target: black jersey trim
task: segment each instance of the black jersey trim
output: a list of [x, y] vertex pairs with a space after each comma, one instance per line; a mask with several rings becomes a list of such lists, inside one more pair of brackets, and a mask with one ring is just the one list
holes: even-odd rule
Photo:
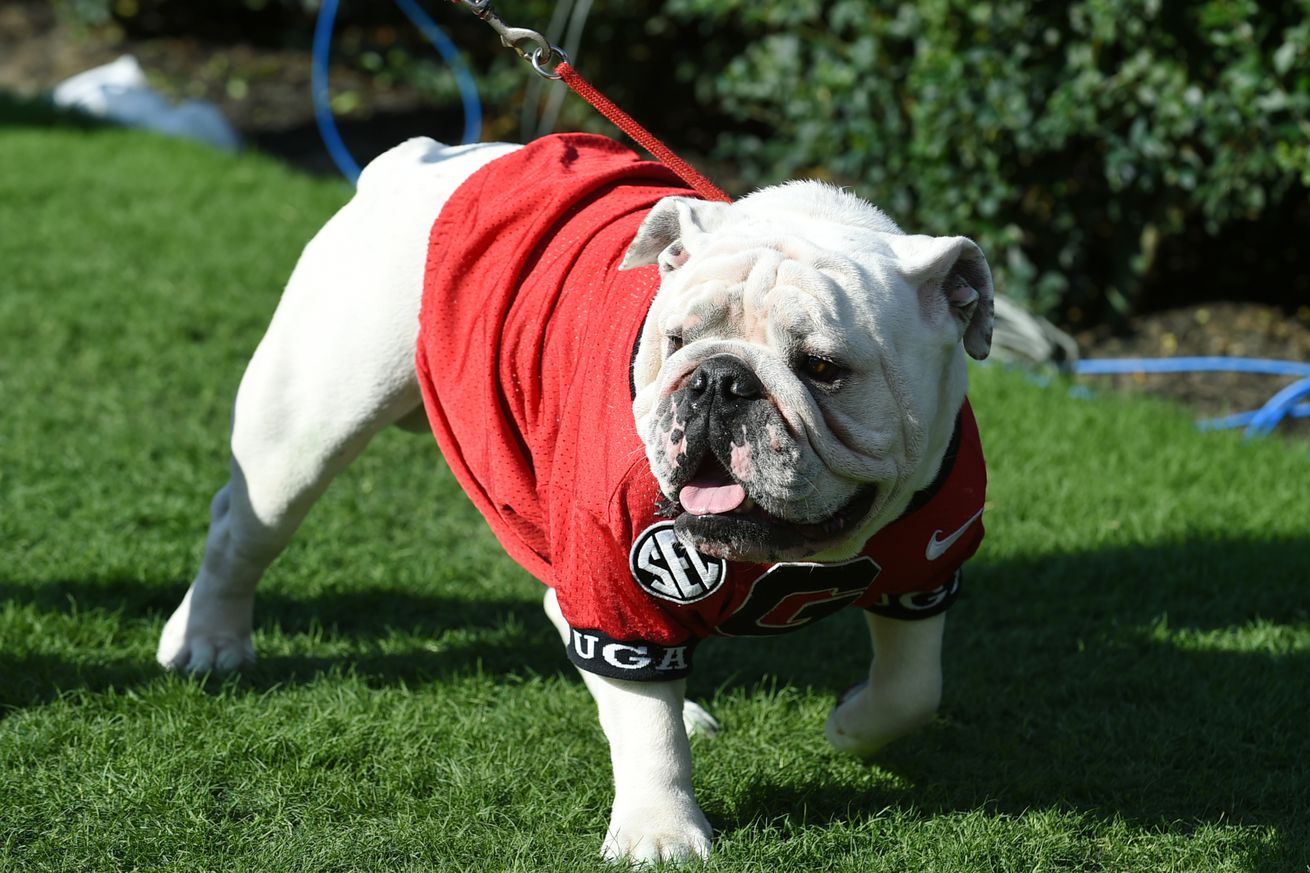
[[677, 646], [664, 646], [651, 643], [617, 640], [599, 630], [570, 628], [566, 650], [570, 661], [579, 669], [610, 678], [638, 681], [664, 681], [684, 678], [691, 673], [693, 651], [699, 640], [693, 639]]
[[941, 614], [955, 604], [961, 594], [963, 577], [962, 569], [957, 569], [948, 582], [938, 588], [928, 591], [899, 594], [884, 594], [873, 604], [865, 607], [866, 611], [882, 617], [903, 620], [922, 620]]
[[[650, 316], [650, 307], [649, 304], [632, 346], [628, 370], [630, 398], [634, 402], [637, 393], [635, 368], [642, 336], [644, 335], [646, 323]], [[653, 305], [653, 296], [651, 302]]]
[[915, 493], [907, 507], [897, 520], [904, 518], [926, 505], [944, 486], [954, 468], [959, 452], [962, 439], [963, 413], [963, 407], [957, 415], [953, 432], [939, 470], [933, 481], [925, 488]]

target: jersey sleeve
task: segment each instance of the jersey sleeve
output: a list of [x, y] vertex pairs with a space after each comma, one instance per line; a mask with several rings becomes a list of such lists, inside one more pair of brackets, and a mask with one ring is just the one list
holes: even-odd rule
[[570, 633], [565, 647], [570, 660], [580, 669], [613, 678], [643, 681], [683, 678], [690, 673], [692, 652], [698, 640], [649, 599], [634, 583], [629, 566], [632, 531], [576, 503], [568, 508], [568, 531], [561, 531], [555, 543], [555, 559], [551, 582]]
[[568, 656], [578, 668], [613, 678], [650, 681], [683, 678], [691, 672], [693, 651], [701, 639], [712, 635], [731, 605], [731, 564], [721, 559], [708, 557], [686, 547], [677, 536], [672, 521], [658, 515], [659, 490], [643, 454], [626, 453], [603, 504], [589, 506], [574, 492], [558, 493], [553, 514], [562, 520], [567, 512], [567, 527], [553, 534], [554, 565], [551, 582], [571, 634], [566, 645]]
[[896, 594], [885, 592], [864, 607], [867, 612], [886, 618], [909, 621], [926, 619], [944, 613], [957, 601], [962, 589], [963, 567], [956, 567], [944, 582], [926, 590]]

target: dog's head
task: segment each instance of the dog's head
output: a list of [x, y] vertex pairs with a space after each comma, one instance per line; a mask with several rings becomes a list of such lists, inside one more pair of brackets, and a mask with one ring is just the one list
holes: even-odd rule
[[965, 352], [981, 360], [989, 352], [993, 320], [993, 289], [989, 267], [979, 248], [967, 238], [906, 235], [880, 211], [852, 194], [821, 183], [798, 182], [761, 191], [728, 205], [672, 196], [653, 207], [628, 250], [623, 269], [658, 263], [662, 281], [641, 335], [634, 366], [636, 424], [658, 485], [675, 513], [678, 536], [706, 555], [759, 562], [850, 557], [874, 532], [900, 515], [914, 493], [932, 482], [946, 449], [966, 390]]

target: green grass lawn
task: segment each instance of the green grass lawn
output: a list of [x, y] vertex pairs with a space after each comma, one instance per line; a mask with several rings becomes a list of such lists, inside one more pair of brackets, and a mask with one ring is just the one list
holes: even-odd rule
[[[153, 662], [154, 641], [200, 558], [210, 496], [226, 477], [226, 428], [232, 394], [302, 244], [349, 194], [342, 184], [306, 179], [258, 157], [228, 158], [180, 142], [59, 122], [41, 111], [0, 104], [0, 283], [0, 870], [427, 871], [594, 869], [610, 800], [608, 754], [589, 699], [539, 610], [540, 586], [503, 555], [426, 437], [387, 432], [332, 489], [261, 587], [257, 615], [258, 667], [224, 681], [165, 676]], [[979, 367], [972, 395], [991, 465], [988, 537], [948, 623], [945, 700], [938, 722], [864, 766], [828, 750], [820, 728], [835, 695], [866, 669], [863, 623], [853, 613], [777, 641], [713, 640], [700, 649], [690, 688], [726, 725], [718, 740], [695, 740], [697, 793], [718, 834], [714, 871], [1304, 871], [1310, 863], [1310, 461], [1305, 446], [1195, 432], [1185, 411], [1115, 396], [1082, 401], [998, 367]]]

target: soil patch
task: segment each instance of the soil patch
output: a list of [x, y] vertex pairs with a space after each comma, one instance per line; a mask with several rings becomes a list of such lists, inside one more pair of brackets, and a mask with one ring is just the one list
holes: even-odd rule
[[[1077, 337], [1085, 358], [1151, 358], [1193, 356], [1225, 356], [1310, 361], [1310, 304], [1291, 312], [1276, 307], [1254, 303], [1222, 302], [1187, 306], [1132, 318], [1126, 331], [1116, 335], [1104, 329], [1085, 332]], [[1281, 388], [1297, 380], [1292, 378], [1230, 373], [1182, 373], [1174, 374], [1084, 377], [1083, 382], [1092, 387], [1142, 391], [1190, 405], [1200, 417], [1213, 417], [1260, 408]], [[1310, 419], [1284, 420], [1278, 433], [1310, 439]]]

